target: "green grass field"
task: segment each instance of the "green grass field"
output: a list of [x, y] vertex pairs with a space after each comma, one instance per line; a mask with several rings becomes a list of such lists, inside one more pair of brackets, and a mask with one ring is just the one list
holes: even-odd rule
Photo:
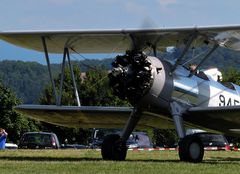
[[101, 173], [107, 173], [112, 174], [116, 173], [129, 174], [136, 174], [134, 173], [145, 174], [159, 173], [170, 174], [172, 173], [185, 174], [207, 173], [212, 174], [216, 173], [221, 174], [228, 173], [235, 174], [240, 174], [240, 152], [232, 151], [207, 151], [205, 154], [203, 163], [196, 164], [181, 162], [178, 159], [178, 155], [177, 151], [128, 151], [128, 155], [126, 161], [121, 162], [109, 161], [102, 161], [100, 151], [92, 150], [5, 150], [0, 152], [0, 174], [27, 174], [42, 173], [50, 174], [67, 173], [65, 174], [74, 173], [92, 173], [96, 174]]

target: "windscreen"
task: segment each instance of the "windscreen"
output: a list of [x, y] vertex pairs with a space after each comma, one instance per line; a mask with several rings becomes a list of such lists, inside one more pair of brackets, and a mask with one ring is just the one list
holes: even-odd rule
[[22, 144], [31, 144], [29, 143], [34, 144], [50, 144], [51, 146], [51, 135], [43, 134], [27, 134], [23, 137], [22, 142]]

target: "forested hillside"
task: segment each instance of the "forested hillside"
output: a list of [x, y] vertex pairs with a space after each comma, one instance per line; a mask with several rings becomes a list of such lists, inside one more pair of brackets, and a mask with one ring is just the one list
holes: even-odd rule
[[233, 68], [240, 70], [240, 52], [234, 51], [229, 50], [225, 48], [218, 48], [209, 58], [204, 64], [207, 67], [218, 67], [220, 70], [225, 72], [229, 70], [230, 67]]
[[[47, 66], [34, 62], [12, 61], [5, 60], [0, 62], [0, 78], [4, 84], [8, 87], [21, 99], [23, 103], [29, 104], [34, 103], [38, 103], [38, 100], [42, 92], [46, 85], [50, 83]], [[112, 59], [96, 60], [89, 59], [91, 60], [78, 61], [72, 62], [80, 68], [81, 72], [85, 72], [89, 68], [97, 66], [108, 70], [111, 66]], [[60, 64], [52, 64], [51, 66], [54, 77], [59, 73], [61, 68]]]
[[[47, 66], [34, 62], [13, 61], [9, 61], [5, 60], [6, 61], [0, 61], [0, 78], [7, 87], [11, 88], [14, 93], [25, 103], [29, 104], [34, 103], [38, 103], [38, 100], [45, 86], [50, 83], [49, 79]], [[234, 67], [236, 69], [240, 70], [240, 53], [227, 50], [228, 49], [219, 48], [204, 64], [201, 68], [207, 68], [211, 66], [215, 66], [219, 68], [222, 72], [226, 70], [230, 67]], [[76, 61], [72, 62], [79, 67], [81, 72], [86, 72], [89, 68], [94, 67], [99, 67], [105, 69], [111, 69], [111, 63], [114, 59], [104, 59], [100, 60], [92, 59], [86, 59], [88, 60]], [[59, 73], [61, 68], [60, 64], [52, 64], [52, 71], [55, 77]], [[196, 55], [204, 51], [204, 48], [200, 48], [195, 50], [194, 55]], [[167, 54], [161, 54], [160, 56], [169, 58]], [[192, 56], [191, 49], [187, 56]]]

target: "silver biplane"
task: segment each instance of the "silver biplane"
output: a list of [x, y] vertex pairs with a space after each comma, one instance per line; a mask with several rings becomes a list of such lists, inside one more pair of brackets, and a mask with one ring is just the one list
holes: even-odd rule
[[[19, 105], [14, 109], [32, 118], [58, 125], [73, 127], [92, 128], [96, 127], [101, 128], [124, 128], [121, 136], [113, 134], [106, 137], [103, 143], [101, 151], [103, 159], [108, 160], [124, 160], [127, 154], [126, 141], [131, 133], [136, 128], [175, 128], [179, 137], [179, 156], [181, 161], [196, 162], [201, 162], [204, 154], [204, 148], [202, 143], [198, 136], [194, 135], [190, 135], [186, 136], [185, 130], [185, 126], [196, 127], [223, 133], [235, 135], [240, 134], [240, 87], [230, 82], [230, 87], [221, 83], [221, 73], [215, 69], [204, 71], [200, 71], [200, 66], [211, 56], [214, 51], [220, 47], [236, 50], [240, 50], [240, 26], [215, 26], [210, 27], [167, 28], [153, 29], [101, 30], [57, 31], [16, 31], [0, 32], [0, 39], [21, 47], [38, 51], [44, 52], [48, 67], [51, 81], [56, 102], [56, 105]], [[71, 53], [121, 53], [112, 64], [113, 68], [109, 75], [110, 85], [113, 89], [115, 95], [122, 99], [128, 100], [132, 105], [132, 107], [107, 107], [81, 106], [73, 72], [70, 66], [76, 98], [78, 106], [63, 106], [61, 102], [62, 90], [57, 94], [51, 71], [49, 53], [63, 53], [61, 84], [61, 89], [64, 78], [63, 74], [66, 58], [70, 64], [70, 59]], [[194, 69], [188, 69], [185, 65], [189, 60], [186, 55], [193, 46], [195, 47], [208, 46], [201, 58], [195, 58], [199, 60]], [[168, 57], [158, 56], [158, 52], [167, 48], [173, 46], [180, 49], [180, 53], [170, 60]], [[144, 54], [145, 49], [152, 50], [152, 55]]]

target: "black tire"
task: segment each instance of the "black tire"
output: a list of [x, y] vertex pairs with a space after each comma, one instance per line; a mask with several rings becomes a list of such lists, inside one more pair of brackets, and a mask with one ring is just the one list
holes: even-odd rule
[[125, 160], [127, 152], [127, 147], [125, 142], [124, 144], [121, 140], [120, 136], [116, 134], [112, 134], [105, 137], [103, 143], [102, 142], [101, 152], [103, 160], [111, 160], [120, 161]]
[[196, 163], [202, 162], [202, 161], [204, 154], [204, 147], [201, 140], [198, 136], [194, 135], [190, 135], [185, 137], [179, 142], [179, 156], [181, 161], [191, 162]]

